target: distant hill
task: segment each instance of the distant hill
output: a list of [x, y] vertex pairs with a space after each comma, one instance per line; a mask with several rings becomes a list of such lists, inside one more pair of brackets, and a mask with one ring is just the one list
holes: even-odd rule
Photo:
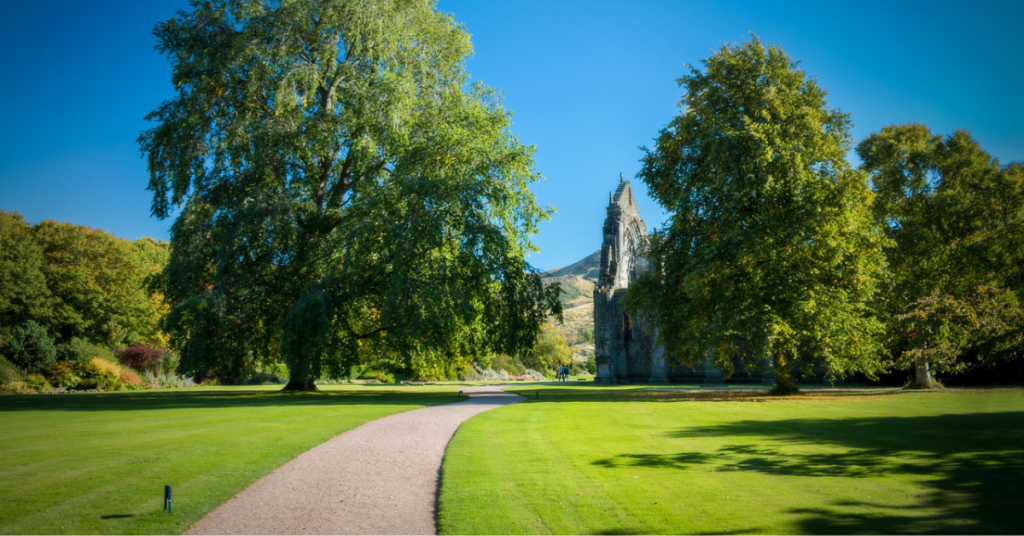
[[542, 280], [545, 285], [555, 282], [561, 282], [563, 306], [567, 309], [592, 303], [594, 287], [598, 279], [600, 268], [600, 252], [598, 251], [568, 266], [545, 272], [541, 274]]
[[564, 309], [563, 316], [564, 324], [558, 326], [564, 334], [576, 360], [584, 360], [594, 352], [594, 346], [590, 336], [594, 327], [593, 314], [593, 290], [598, 280], [600, 269], [600, 250], [568, 266], [542, 273], [542, 280], [545, 285], [558, 281], [561, 285], [562, 291], [561, 297]]
[[600, 250], [568, 266], [548, 271], [543, 273], [542, 277], [547, 279], [556, 278], [573, 275], [588, 279], [596, 284], [599, 277], [600, 265]]

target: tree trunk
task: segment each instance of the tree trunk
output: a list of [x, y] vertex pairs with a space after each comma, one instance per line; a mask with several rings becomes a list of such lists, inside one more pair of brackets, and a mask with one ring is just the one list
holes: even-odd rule
[[293, 391], [314, 392], [318, 392], [319, 390], [315, 384], [314, 379], [310, 378], [303, 379], [297, 378], [291, 378], [282, 390], [283, 391]]
[[795, 383], [792, 371], [792, 363], [780, 352], [774, 352], [773, 358], [774, 362], [775, 385], [769, 392], [774, 395], [784, 396], [791, 395], [798, 393], [799, 389]]
[[928, 389], [936, 386], [934, 381], [930, 372], [930, 367], [928, 361], [922, 357], [918, 357], [914, 362], [915, 382], [909, 387], [917, 389]]

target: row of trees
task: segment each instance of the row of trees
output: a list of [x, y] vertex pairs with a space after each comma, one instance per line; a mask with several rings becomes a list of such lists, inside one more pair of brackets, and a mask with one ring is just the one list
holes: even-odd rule
[[8, 329], [31, 320], [43, 327], [59, 342], [68, 342], [75, 338], [120, 347], [139, 341], [160, 343], [159, 321], [166, 307], [154, 279], [162, 272], [168, 257], [168, 244], [147, 238], [132, 241], [116, 238], [106, 232], [63, 222], [45, 221], [33, 226], [27, 223], [20, 214], [0, 211], [0, 329]]
[[[557, 284], [546, 289], [525, 261], [537, 224], [551, 212], [537, 206], [528, 186], [540, 177], [533, 167], [533, 148], [522, 144], [509, 132], [510, 116], [490, 88], [468, 82], [464, 60], [471, 51], [467, 32], [428, 0], [274, 3], [263, 0], [196, 0], [191, 9], [157, 26], [158, 49], [170, 59], [176, 95], [148, 116], [156, 124], [138, 139], [148, 159], [154, 214], [163, 218], [180, 209], [171, 231], [173, 245], [161, 287], [171, 307], [164, 324], [186, 373], [236, 383], [257, 367], [285, 361], [290, 371], [289, 389], [312, 390], [321, 375], [340, 377], [366, 365], [449, 377], [492, 354], [530, 355], [546, 315], [560, 312]], [[690, 363], [709, 355], [727, 368], [737, 355], [751, 362], [773, 361], [779, 392], [792, 390], [794, 368], [821, 362], [835, 376], [881, 371], [886, 352], [899, 364], [952, 368], [966, 349], [982, 357], [1014, 355], [1019, 349], [1020, 236], [1020, 167], [1001, 168], [963, 132], [941, 139], [919, 126], [889, 128], [859, 145], [863, 169], [854, 169], [845, 159], [851, 148], [849, 116], [826, 106], [825, 92], [779, 49], [754, 40], [725, 48], [684, 77], [686, 110], [663, 131], [639, 175], [673, 216], [652, 239], [654, 270], [629, 293], [630, 310], [655, 324], [670, 355]]]
[[158, 324], [167, 309], [157, 284], [168, 257], [168, 244], [147, 238], [132, 241], [116, 238], [105, 232], [71, 224], [45, 221], [33, 226], [27, 223], [20, 214], [0, 211], [0, 356], [15, 363], [23, 374], [38, 371], [58, 360], [71, 362], [86, 361], [96, 353], [113, 355], [110, 350], [138, 343], [166, 344]]
[[887, 368], [914, 368], [917, 386], [932, 386], [931, 370], [958, 371], [973, 363], [1021, 356], [1024, 351], [1024, 318], [1017, 298], [1024, 290], [1024, 168], [1017, 163], [1002, 167], [963, 130], [943, 138], [916, 124], [887, 127], [855, 147], [863, 163], [857, 170], [846, 161], [852, 146], [849, 115], [827, 107], [826, 92], [778, 47], [763, 45], [755, 36], [747, 43], [726, 46], [682, 78], [684, 111], [662, 131], [653, 150], [647, 150], [640, 175], [657, 201], [672, 213], [668, 224], [653, 235], [649, 249], [654, 268], [629, 290], [629, 308], [656, 326], [669, 355], [689, 364], [709, 357], [728, 371], [736, 357], [753, 367], [772, 362], [778, 393], [794, 392], [794, 368], [806, 371], [822, 365], [835, 378], [862, 371], [870, 377]]

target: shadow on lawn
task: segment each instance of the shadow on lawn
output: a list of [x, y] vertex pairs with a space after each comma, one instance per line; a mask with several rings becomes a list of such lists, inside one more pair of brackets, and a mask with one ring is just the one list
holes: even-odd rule
[[[1024, 411], [912, 417], [889, 417], [850, 419], [793, 419], [777, 421], [743, 421], [702, 428], [682, 428], [671, 434], [677, 438], [708, 437], [732, 438], [736, 441], [713, 454], [687, 453], [668, 455], [625, 454], [593, 462], [600, 467], [637, 466], [685, 470], [699, 465], [712, 466], [717, 471], [745, 471], [796, 477], [839, 477], [855, 479], [905, 475], [927, 477], [915, 501], [938, 514], [928, 515], [907, 507], [867, 501], [839, 501], [819, 507], [795, 506], [788, 511], [799, 517], [800, 532], [811, 534], [842, 533], [964, 533], [987, 534], [1019, 533], [1024, 524], [1024, 499], [1021, 494], [1021, 484], [1024, 480]], [[786, 447], [824, 444], [845, 448], [844, 453], [794, 453]]]
[[316, 393], [299, 393], [275, 391], [195, 391], [173, 392], [149, 391], [47, 395], [21, 395], [0, 397], [0, 412], [37, 410], [80, 411], [137, 410], [152, 410], [198, 408], [270, 407], [287, 406], [333, 406], [383, 404], [420, 404], [433, 405], [460, 401], [454, 394], [442, 392], [409, 392], [360, 390], [356, 391], [323, 391]]

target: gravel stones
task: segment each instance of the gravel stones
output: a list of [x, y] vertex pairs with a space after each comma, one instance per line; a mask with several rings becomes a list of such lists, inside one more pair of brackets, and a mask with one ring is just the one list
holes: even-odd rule
[[344, 433], [306, 452], [255, 483], [199, 521], [187, 534], [436, 534], [436, 503], [441, 467], [446, 447], [461, 423], [478, 413], [524, 400], [521, 396], [502, 392], [498, 385], [464, 389], [469, 398], [459, 403], [417, 409], [376, 420]]

